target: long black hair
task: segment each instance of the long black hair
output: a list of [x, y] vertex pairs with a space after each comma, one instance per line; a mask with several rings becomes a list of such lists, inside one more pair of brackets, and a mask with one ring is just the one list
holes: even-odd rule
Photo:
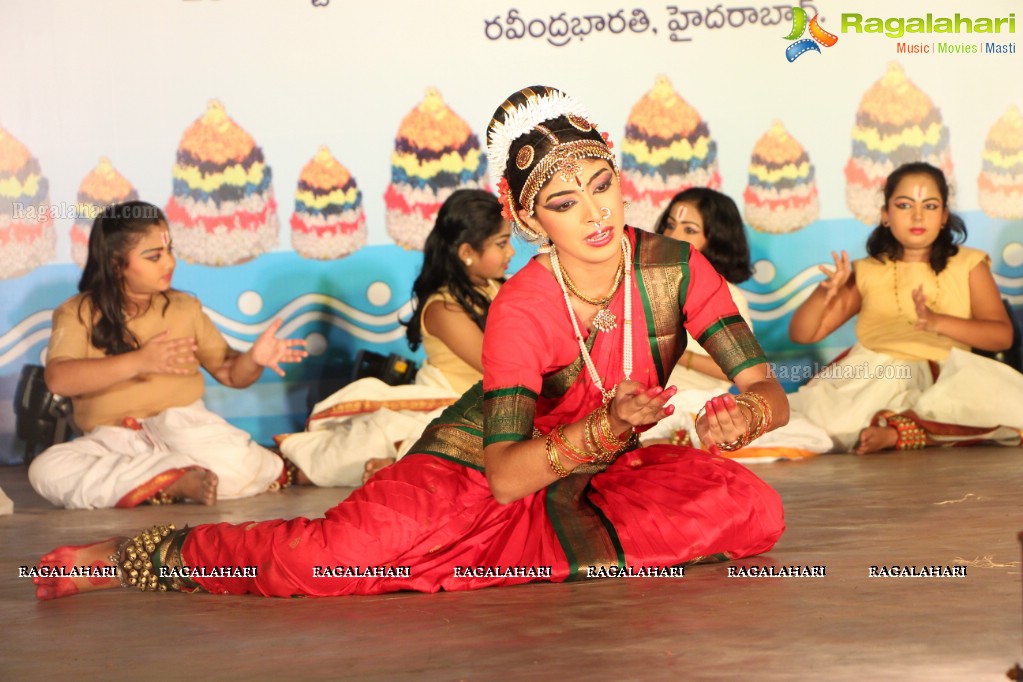
[[[949, 212], [948, 219], [931, 246], [930, 253], [930, 266], [935, 273], [942, 272], [950, 258], [958, 253], [958, 245], [966, 241], [967, 231], [964, 221], [956, 214]], [[884, 205], [888, 206], [898, 185], [907, 175], [928, 175], [934, 180], [938, 187], [944, 207], [948, 209], [949, 188], [944, 174], [939, 168], [924, 162], [910, 162], [899, 167], [888, 176], [884, 190]], [[894, 261], [902, 258], [903, 248], [889, 228], [880, 223], [869, 235], [866, 246], [868, 254], [878, 260], [885, 256]]]
[[[128, 264], [128, 253], [151, 228], [167, 224], [165, 216], [157, 206], [141, 201], [131, 201], [106, 207], [94, 220], [89, 237], [88, 256], [78, 287], [79, 291], [85, 295], [82, 300], [89, 299], [96, 315], [91, 337], [92, 345], [110, 355], [122, 354], [140, 348], [140, 341], [127, 327], [124, 308], [125, 304], [123, 273]], [[164, 292], [164, 312], [170, 300]], [[78, 314], [81, 320], [81, 306]]]
[[729, 282], [735, 284], [748, 280], [753, 274], [750, 252], [742, 218], [735, 203], [729, 196], [710, 188], [694, 187], [680, 192], [673, 197], [656, 223], [656, 233], [665, 234], [670, 208], [678, 202], [688, 202], [696, 206], [703, 220], [703, 228], [707, 243], [701, 251], [717, 272]]
[[478, 252], [483, 251], [486, 239], [500, 232], [504, 224], [500, 202], [492, 193], [477, 189], [459, 189], [452, 193], [440, 208], [435, 224], [425, 243], [423, 267], [413, 286], [414, 306], [412, 316], [406, 323], [406, 334], [410, 348], [415, 351], [422, 342], [422, 307], [431, 296], [445, 286], [453, 298], [461, 306], [480, 329], [484, 329], [490, 302], [474, 285], [458, 251], [461, 244], [467, 244]]

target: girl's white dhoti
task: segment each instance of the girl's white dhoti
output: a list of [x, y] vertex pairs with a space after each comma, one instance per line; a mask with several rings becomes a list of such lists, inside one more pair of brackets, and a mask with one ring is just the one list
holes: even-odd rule
[[[252, 441], [250, 436], [206, 409], [201, 400], [188, 406], [171, 408], [155, 416], [142, 421], [140, 430], [116, 426], [101, 426], [70, 442], [51, 446], [34, 460], [29, 469], [29, 480], [34, 489], [53, 504], [72, 509], [90, 509], [132, 506], [164, 488], [155, 479], [165, 472], [192, 467], [201, 467], [213, 471], [219, 478], [217, 499], [241, 498], [265, 492], [281, 475], [284, 466], [281, 458]], [[130, 502], [123, 501], [135, 490], [139, 499]]]
[[[675, 405], [675, 413], [663, 419], [641, 435], [641, 441], [670, 439], [677, 431], [686, 430], [694, 446], [699, 447], [700, 443], [695, 426], [695, 417], [710, 399], [728, 393], [733, 384], [695, 371], [676, 366], [666, 385], [687, 386], [669, 400], [668, 405]], [[827, 452], [833, 448], [833, 442], [825, 430], [803, 417], [793, 413], [786, 425], [768, 433], [741, 450], [725, 455], [742, 461], [767, 460], [777, 459], [783, 454], [790, 457], [803, 457]]]
[[[1007, 445], [1019, 445], [1023, 416], [1023, 375], [1005, 364], [956, 348], [952, 348], [947, 359], [939, 363], [938, 379], [934, 381], [928, 361], [899, 360], [856, 344], [843, 358], [827, 367], [816, 377], [789, 397], [793, 413], [802, 415], [828, 432], [845, 451], [854, 446], [861, 430], [869, 425], [873, 416], [882, 409], [899, 413], [910, 410], [923, 419], [942, 424], [992, 429], [986, 438]], [[941, 434], [929, 432], [931, 437], [942, 441]]]
[[414, 444], [432, 420], [459, 397], [441, 372], [427, 362], [419, 371], [414, 385], [391, 386], [375, 378], [361, 379], [346, 386], [315, 406], [305, 432], [287, 435], [279, 442], [282, 453], [302, 470], [315, 485], [323, 487], [353, 487], [361, 485], [366, 462], [371, 458], [399, 458]]

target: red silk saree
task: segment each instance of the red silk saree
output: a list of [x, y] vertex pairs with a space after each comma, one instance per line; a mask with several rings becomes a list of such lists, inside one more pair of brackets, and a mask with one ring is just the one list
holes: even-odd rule
[[[582, 363], [560, 288], [550, 272], [533, 260], [503, 286], [489, 313], [484, 344], [484, 379], [432, 423], [409, 455], [381, 472], [320, 519], [277, 520], [237, 525], [205, 525], [177, 532], [161, 547], [159, 564], [166, 568], [255, 567], [247, 577], [194, 577], [175, 585], [180, 589], [201, 589], [214, 593], [255, 593], [267, 596], [373, 594], [402, 590], [462, 590], [543, 580], [565, 581], [611, 570], [674, 566], [698, 561], [749, 556], [769, 550], [784, 531], [782, 504], [774, 491], [741, 464], [694, 449], [667, 445], [631, 449], [609, 466], [584, 465], [564, 479], [513, 503], [500, 505], [490, 493], [482, 465], [485, 443], [522, 440], [546, 433], [559, 424], [579, 421], [601, 404], [601, 396]], [[633, 353], [633, 380], [661, 386], [685, 347], [684, 324], [730, 376], [766, 359], [737, 312], [722, 278], [686, 243], [627, 229], [633, 244]], [[615, 385], [622, 377], [624, 286], [609, 305], [620, 323], [611, 332], [593, 332], [586, 341], [605, 385]]]

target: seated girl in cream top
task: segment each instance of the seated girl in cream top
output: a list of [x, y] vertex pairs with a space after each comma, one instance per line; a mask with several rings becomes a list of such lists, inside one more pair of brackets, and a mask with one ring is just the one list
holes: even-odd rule
[[306, 432], [287, 436], [280, 443], [282, 452], [299, 466], [312, 481], [323, 486], [355, 486], [401, 456], [439, 412], [482, 378], [481, 359], [484, 327], [489, 306], [499, 290], [513, 253], [510, 224], [503, 218], [497, 197], [483, 190], [465, 189], [455, 191], [442, 205], [434, 227], [425, 244], [423, 267], [413, 286], [414, 313], [406, 323], [408, 343], [413, 351], [422, 345], [427, 357], [412, 386], [389, 386], [374, 378], [357, 380], [315, 406]]

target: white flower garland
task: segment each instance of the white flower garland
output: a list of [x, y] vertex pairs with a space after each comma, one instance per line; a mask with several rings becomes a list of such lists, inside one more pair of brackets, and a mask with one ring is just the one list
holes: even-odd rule
[[574, 98], [562, 92], [554, 90], [543, 94], [531, 97], [522, 105], [518, 106], [501, 121], [493, 121], [488, 133], [488, 155], [491, 171], [499, 176], [504, 176], [511, 145], [518, 138], [528, 133], [537, 125], [562, 115], [574, 114], [588, 120], [588, 113], [583, 105]]

